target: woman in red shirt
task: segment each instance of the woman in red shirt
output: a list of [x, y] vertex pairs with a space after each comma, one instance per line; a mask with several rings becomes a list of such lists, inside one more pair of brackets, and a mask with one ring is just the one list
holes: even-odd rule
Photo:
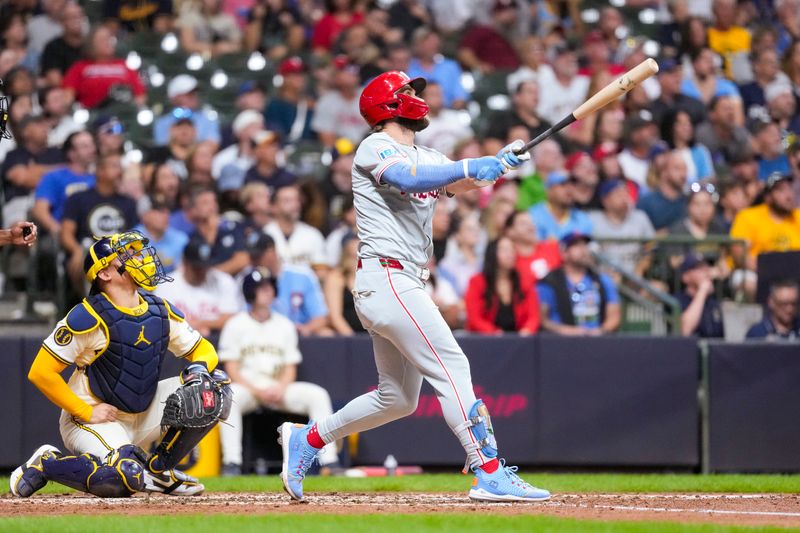
[[342, 31], [363, 21], [363, 13], [356, 10], [355, 0], [326, 0], [326, 13], [314, 27], [311, 40], [312, 48], [316, 51], [329, 52], [338, 38]]
[[101, 106], [107, 102], [112, 87], [119, 86], [124, 90], [130, 90], [134, 102], [139, 105], [144, 105], [146, 98], [145, 89], [137, 73], [127, 67], [124, 60], [115, 57], [116, 39], [111, 31], [104, 26], [99, 26], [94, 29], [88, 41], [89, 57], [76, 62], [65, 73], [63, 84], [71, 101], [77, 101], [87, 109], [93, 109]]
[[535, 333], [540, 327], [539, 302], [535, 287], [530, 280], [523, 282], [516, 268], [516, 253], [512, 241], [507, 237], [501, 237], [487, 245], [482, 273], [478, 274], [471, 278], [465, 295], [466, 315], [466, 329], [470, 331], [493, 334], [509, 331], [516, 331], [523, 335]]

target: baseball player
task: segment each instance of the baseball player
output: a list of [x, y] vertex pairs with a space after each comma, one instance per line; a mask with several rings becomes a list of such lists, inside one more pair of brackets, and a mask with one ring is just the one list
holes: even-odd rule
[[512, 152], [523, 144], [518, 140], [492, 156], [454, 162], [432, 149], [414, 145], [414, 133], [427, 126], [428, 105], [418, 96], [427, 84], [423, 78], [410, 79], [404, 72], [392, 71], [379, 75], [365, 87], [360, 98], [360, 112], [373, 130], [358, 147], [352, 170], [352, 184], [360, 242], [358, 268], [353, 293], [358, 317], [371, 335], [379, 378], [378, 388], [351, 401], [338, 412], [304, 426], [284, 423], [278, 429], [283, 455], [282, 483], [293, 499], [303, 500], [303, 478], [322, 447], [352, 433], [362, 432], [415, 412], [423, 378], [433, 386], [440, 401], [445, 419], [467, 453], [467, 464], [475, 475], [469, 498], [487, 501], [543, 501], [551, 495], [524, 482], [499, 456], [489, 413], [484, 403], [475, 397], [467, 359], [423, 285], [430, 272], [425, 268], [432, 252], [431, 220], [438, 196], [464, 192], [497, 180], [507, 169], [520, 165], [523, 159]]
[[[242, 453], [242, 415], [253, 411], [261, 405], [318, 419], [332, 414], [331, 400], [326, 390], [316, 384], [296, 381], [297, 367], [302, 358], [298, 346], [298, 335], [293, 323], [286, 317], [271, 310], [277, 291], [277, 280], [270, 271], [262, 267], [254, 269], [242, 279], [242, 293], [250, 309], [234, 315], [222, 330], [219, 343], [219, 356], [232, 380], [231, 388], [236, 399], [232, 406], [227, 422], [221, 426], [221, 438], [223, 457], [223, 475], [241, 475]], [[318, 461], [325, 472], [338, 471], [338, 457], [335, 443], [331, 443], [323, 448]]]
[[[91, 294], [71, 310], [44, 341], [27, 377], [61, 410], [60, 433], [70, 456], [47, 444], [41, 447], [9, 477], [12, 495], [27, 498], [51, 481], [102, 497], [125, 497], [139, 491], [156, 492], [178, 495], [193, 495], [203, 492], [203, 484], [174, 468], [221, 419], [225, 419], [230, 400], [227, 375], [216, 369], [217, 355], [212, 345], [188, 325], [180, 311], [168, 302], [147, 292], [168, 279], [155, 250], [139, 232], [129, 232], [102, 238], [91, 246], [84, 262], [87, 280], [91, 283]], [[179, 377], [158, 381], [162, 361], [167, 349], [191, 362]], [[60, 374], [72, 364], [77, 368], [66, 383]], [[142, 450], [161, 439], [151, 457]]]

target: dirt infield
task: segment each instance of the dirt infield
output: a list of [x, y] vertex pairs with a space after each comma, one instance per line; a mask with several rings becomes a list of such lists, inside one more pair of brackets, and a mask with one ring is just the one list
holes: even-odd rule
[[212, 493], [203, 496], [188, 498], [161, 496], [138, 496], [130, 499], [110, 500], [80, 494], [36, 496], [27, 500], [15, 499], [8, 496], [0, 497], [0, 516], [33, 516], [110, 514], [133, 515], [233, 513], [245, 514], [294, 513], [360, 514], [413, 513], [490, 513], [506, 515], [546, 515], [567, 518], [604, 520], [663, 521], [741, 525], [800, 527], [800, 495], [783, 494], [557, 494], [548, 502], [532, 504], [473, 503], [462, 493], [331, 493], [309, 494], [307, 503], [291, 502], [283, 493]]

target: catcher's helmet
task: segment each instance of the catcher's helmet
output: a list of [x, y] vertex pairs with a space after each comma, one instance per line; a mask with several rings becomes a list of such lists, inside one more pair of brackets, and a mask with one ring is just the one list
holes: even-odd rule
[[143, 289], [150, 291], [154, 290], [159, 283], [173, 281], [166, 274], [154, 247], [149, 245], [149, 240], [136, 230], [100, 238], [89, 248], [84, 261], [84, 270], [87, 280], [93, 284], [99, 272], [111, 264], [114, 259], [118, 258], [121, 264], [118, 269], [119, 273], [127, 272], [136, 284]]
[[271, 284], [276, 294], [277, 294], [277, 280], [267, 268], [260, 267], [253, 270], [245, 276], [242, 282], [242, 290], [246, 303], [252, 303], [255, 301], [257, 288], [267, 283]]
[[426, 80], [422, 78], [411, 79], [406, 73], [399, 71], [390, 71], [377, 76], [363, 89], [359, 103], [360, 112], [370, 126], [374, 127], [384, 121], [399, 117], [414, 120], [419, 120], [428, 114], [429, 107], [420, 97], [403, 94], [397, 94], [398, 90], [407, 85], [411, 86], [418, 96], [426, 87]]

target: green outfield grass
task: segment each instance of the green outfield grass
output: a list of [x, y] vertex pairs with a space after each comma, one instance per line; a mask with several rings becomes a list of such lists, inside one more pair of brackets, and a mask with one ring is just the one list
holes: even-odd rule
[[578, 531], [592, 533], [610, 532], [631, 533], [662, 533], [685, 532], [691, 533], [786, 532], [786, 528], [754, 528], [705, 525], [690, 525], [638, 522], [597, 522], [534, 516], [493, 516], [486, 513], [479, 515], [319, 515], [315, 514], [252, 516], [233, 515], [142, 517], [130, 518], [121, 523], [120, 518], [111, 516], [79, 517], [47, 517], [8, 519], [0, 517], [0, 530], [4, 532], [41, 533], [87, 533], [91, 531], [111, 531], [123, 527], [127, 530], [144, 532], [165, 531], [170, 533], [211, 531], [222, 532], [252, 532], [323, 533], [331, 531], [345, 531], [349, 533], [396, 531], [433, 532], [471, 532], [492, 533], [506, 531], [535, 531], [539, 533]]
[[[600, 474], [545, 473], [527, 472], [522, 474], [523, 478], [535, 485], [545, 488], [553, 492], [588, 492], [601, 493], [624, 492], [705, 492], [728, 493], [800, 493], [800, 475], [728, 475], [662, 474]], [[424, 474], [426, 475], [376, 478], [309, 477], [305, 484], [306, 491], [315, 492], [455, 492], [468, 490], [471, 477], [458, 474]], [[281, 483], [277, 475], [262, 476], [247, 476], [228, 478], [206, 478], [202, 480], [209, 492], [278, 492], [282, 490]], [[71, 492], [67, 488], [51, 483], [41, 492], [53, 494]], [[7, 487], [8, 480], [4, 477], [3, 486]]]

